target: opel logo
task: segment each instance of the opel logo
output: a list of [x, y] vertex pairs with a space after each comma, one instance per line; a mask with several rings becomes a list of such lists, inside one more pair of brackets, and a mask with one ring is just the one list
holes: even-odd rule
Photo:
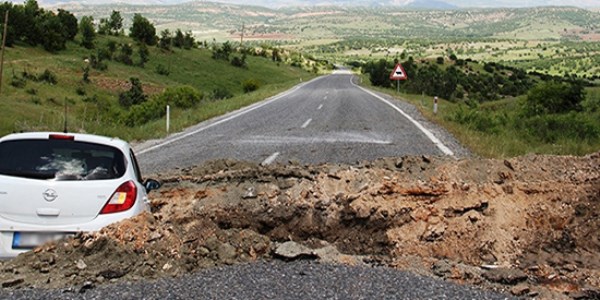
[[52, 189], [47, 189], [42, 195], [46, 201], [51, 202], [55, 200], [58, 196], [57, 192]]

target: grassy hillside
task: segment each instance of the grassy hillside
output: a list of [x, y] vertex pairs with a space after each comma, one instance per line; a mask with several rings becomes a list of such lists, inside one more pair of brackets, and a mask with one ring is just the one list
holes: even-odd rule
[[[89, 84], [83, 81], [84, 69], [90, 64], [84, 60], [97, 50], [87, 50], [71, 42], [65, 50], [53, 55], [40, 48], [34, 48], [21, 45], [6, 49], [3, 82], [0, 106], [0, 135], [18, 131], [45, 130], [63, 130], [65, 103], [68, 110], [69, 131], [81, 131], [116, 136], [126, 139], [145, 139], [166, 135], [164, 119], [152, 121], [142, 126], [130, 127], [123, 125], [122, 119], [128, 110], [119, 105], [119, 93], [130, 90], [130, 77], [139, 78], [147, 95], [156, 95], [168, 87], [187, 85], [197, 89], [203, 96], [203, 100], [195, 108], [186, 111], [175, 109], [172, 114], [172, 132], [206, 119], [263, 99], [286, 89], [314, 75], [300, 69], [262, 57], [247, 56], [247, 68], [234, 67], [228, 61], [211, 59], [212, 51], [205, 49], [163, 51], [155, 47], [149, 47], [151, 60], [143, 67], [126, 65], [115, 61], [105, 61], [108, 68], [104, 70], [89, 69]], [[96, 42], [96, 49], [103, 48], [111, 40], [119, 43], [132, 43], [134, 51], [132, 58], [137, 61], [137, 48], [129, 38], [100, 36]], [[242, 83], [251, 79], [259, 83], [260, 87], [256, 92], [244, 93]], [[214, 91], [230, 93], [232, 98], [215, 101]], [[45, 78], [55, 76], [56, 85], [37, 78]], [[161, 75], [156, 71], [159, 66], [168, 71], [169, 75]]]

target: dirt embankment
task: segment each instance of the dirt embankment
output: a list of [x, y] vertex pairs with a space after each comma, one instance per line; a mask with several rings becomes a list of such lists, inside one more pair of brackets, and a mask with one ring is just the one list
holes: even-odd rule
[[583, 157], [527, 156], [508, 160], [471, 159], [459, 161], [427, 157], [409, 157], [379, 160], [355, 166], [335, 165], [309, 166], [263, 166], [233, 161], [220, 161], [159, 176], [164, 184], [162, 189], [152, 194], [153, 212], [112, 225], [94, 234], [81, 234], [70, 240], [46, 245], [1, 264], [0, 282], [4, 288], [43, 287], [63, 288], [67, 287], [86, 288], [107, 282], [177, 275], [211, 266], [273, 258], [290, 259], [301, 256], [348, 264], [383, 265], [513, 293], [514, 295], [547, 298], [599, 299], [600, 292], [600, 153]]

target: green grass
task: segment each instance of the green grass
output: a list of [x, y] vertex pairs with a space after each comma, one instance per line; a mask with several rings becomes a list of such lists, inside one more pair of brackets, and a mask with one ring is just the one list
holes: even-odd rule
[[[315, 75], [301, 69], [259, 57], [247, 56], [247, 68], [236, 68], [227, 61], [211, 59], [211, 50], [202, 49], [163, 51], [155, 47], [150, 47], [150, 60], [144, 67], [130, 66], [114, 61], [107, 61], [108, 67], [106, 71], [90, 70], [90, 83], [83, 83], [83, 68], [87, 65], [83, 59], [96, 51], [81, 48], [75, 43], [69, 43], [67, 49], [56, 54], [49, 53], [40, 48], [21, 45], [6, 49], [2, 91], [0, 98], [0, 135], [19, 131], [52, 130], [63, 131], [64, 109], [67, 102], [69, 130], [75, 132], [84, 132], [114, 136], [129, 140], [140, 140], [165, 136], [165, 119], [157, 120], [138, 127], [128, 127], [122, 124], [120, 119], [125, 110], [118, 105], [118, 94], [129, 89], [129, 78], [136, 77], [140, 79], [147, 94], [157, 94], [167, 87], [182, 85], [192, 86], [204, 94], [205, 98], [197, 107], [189, 110], [172, 110], [171, 133], [202, 121], [259, 101], [281, 92]], [[28, 80], [24, 88], [11, 86], [12, 76], [20, 77], [23, 71], [38, 75], [47, 69], [55, 74], [58, 80], [56, 85]], [[210, 96], [217, 87], [229, 90], [234, 97], [226, 100], [210, 101]], [[244, 95], [242, 83], [250, 78], [260, 82], [260, 89]], [[108, 37], [100, 36], [97, 40], [97, 47], [104, 47], [109, 39], [122, 43], [133, 43], [128, 37]], [[169, 76], [159, 75], [155, 70], [158, 65], [165, 66], [170, 72]], [[134, 50], [133, 61], [138, 62], [137, 46], [133, 45]], [[84, 100], [95, 96], [99, 101]]]

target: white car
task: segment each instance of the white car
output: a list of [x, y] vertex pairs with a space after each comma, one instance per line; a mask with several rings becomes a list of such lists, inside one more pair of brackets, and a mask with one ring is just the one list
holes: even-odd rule
[[50, 132], [11, 134], [0, 138], [0, 258], [13, 257], [46, 242], [84, 231], [96, 231], [107, 225], [138, 214], [149, 209], [148, 191], [159, 188], [160, 184], [155, 180], [143, 181], [135, 156], [129, 144], [119, 139], [87, 134], [57, 133]]

